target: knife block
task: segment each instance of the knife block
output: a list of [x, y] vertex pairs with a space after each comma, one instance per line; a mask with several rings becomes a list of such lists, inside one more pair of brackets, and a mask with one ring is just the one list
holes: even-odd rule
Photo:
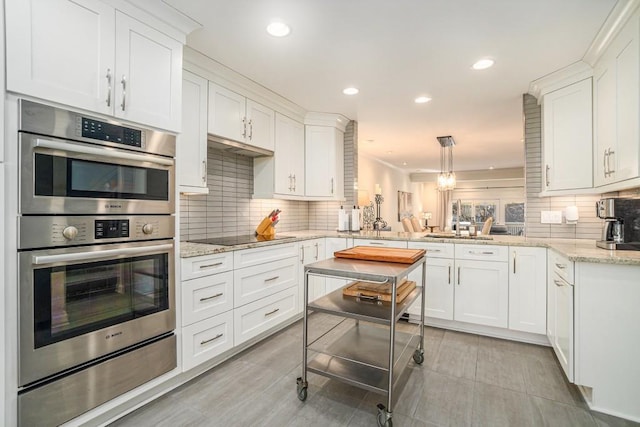
[[275, 229], [272, 224], [271, 218], [267, 217], [265, 217], [256, 228], [256, 233], [258, 236], [271, 237], [275, 236]]

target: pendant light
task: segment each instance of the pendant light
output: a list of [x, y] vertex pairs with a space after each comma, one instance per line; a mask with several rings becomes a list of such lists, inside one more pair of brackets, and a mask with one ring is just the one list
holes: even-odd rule
[[439, 191], [449, 191], [455, 189], [456, 185], [456, 177], [453, 168], [453, 154], [452, 150], [455, 142], [451, 136], [439, 136], [437, 139], [441, 146], [440, 153], [440, 172], [437, 178], [437, 187]]

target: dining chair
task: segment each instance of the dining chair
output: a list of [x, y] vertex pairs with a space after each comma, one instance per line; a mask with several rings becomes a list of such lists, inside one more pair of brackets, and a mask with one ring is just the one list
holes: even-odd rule
[[482, 229], [481, 234], [484, 235], [489, 235], [490, 233], [493, 221], [493, 217], [489, 217], [485, 222]]
[[410, 220], [408, 217], [404, 217], [401, 221], [405, 232], [413, 232], [413, 228]]

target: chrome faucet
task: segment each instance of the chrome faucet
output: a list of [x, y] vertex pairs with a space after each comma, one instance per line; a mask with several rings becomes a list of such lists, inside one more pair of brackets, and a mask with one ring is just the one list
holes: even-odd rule
[[456, 229], [455, 232], [455, 236], [460, 237], [461, 235], [460, 225], [461, 207], [461, 201], [459, 198], [456, 202], [457, 206]]

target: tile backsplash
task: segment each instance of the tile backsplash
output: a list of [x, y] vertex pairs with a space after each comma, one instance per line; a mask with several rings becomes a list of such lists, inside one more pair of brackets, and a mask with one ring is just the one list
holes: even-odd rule
[[337, 213], [340, 205], [349, 206], [353, 204], [357, 182], [357, 122], [351, 121], [345, 131], [345, 202], [323, 201], [312, 202], [271, 199], [252, 199], [253, 187], [253, 158], [210, 147], [207, 151], [207, 179], [209, 195], [180, 195], [180, 240], [191, 240], [250, 234], [254, 233], [256, 225], [274, 209], [278, 208], [282, 210], [277, 228], [281, 232], [290, 232], [298, 230], [335, 230], [337, 226]]

